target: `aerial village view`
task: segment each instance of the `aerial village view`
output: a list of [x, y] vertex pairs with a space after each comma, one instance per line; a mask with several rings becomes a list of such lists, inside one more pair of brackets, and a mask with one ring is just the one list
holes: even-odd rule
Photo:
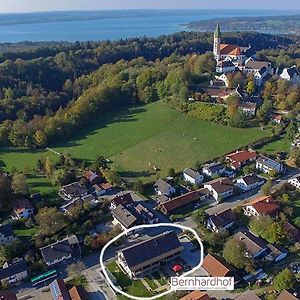
[[0, 1], [0, 299], [83, 300], [125, 300], [129, 299], [192, 300], [296, 300], [300, 298], [300, 2], [289, 0], [285, 3], [250, 1], [253, 7], [231, 0], [225, 6], [223, 1], [190, 1], [190, 7], [177, 0], [167, 3], [129, 0], [123, 1], [57, 1], [43, 0], [35, 4], [20, 0]]

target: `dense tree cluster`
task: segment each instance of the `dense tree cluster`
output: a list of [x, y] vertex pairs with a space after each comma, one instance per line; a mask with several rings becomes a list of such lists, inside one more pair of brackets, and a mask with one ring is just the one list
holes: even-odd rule
[[[100, 117], [108, 110], [135, 103], [139, 101], [146, 103], [163, 99], [168, 101], [171, 105], [184, 109], [185, 105], [182, 100], [187, 98], [190, 84], [209, 79], [209, 75], [216, 65], [211, 53], [203, 54], [211, 50], [212, 38], [212, 33], [193, 33], [178, 33], [173, 35], [156, 38], [136, 38], [116, 41], [73, 43], [43, 43], [39, 44], [29, 43], [22, 43], [18, 45], [5, 44], [0, 47], [0, 81], [1, 85], [0, 96], [0, 141], [1, 145], [25, 146], [34, 148], [43, 147], [61, 136], [68, 137], [78, 128], [85, 124], [95, 116]], [[272, 47], [276, 47], [280, 44], [288, 45], [292, 40], [280, 38], [276, 39], [266, 35], [250, 33], [227, 35], [228, 41], [239, 39], [246, 43], [250, 43], [257, 50], [261, 50], [263, 44]], [[204, 55], [192, 55], [197, 52]]]

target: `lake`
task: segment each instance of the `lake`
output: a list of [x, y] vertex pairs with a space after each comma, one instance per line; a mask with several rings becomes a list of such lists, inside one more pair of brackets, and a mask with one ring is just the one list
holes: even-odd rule
[[216, 18], [254, 16], [265, 16], [286, 15], [295, 14], [295, 11], [233, 10], [120, 10], [118, 11], [88, 11], [66, 12], [56, 12], [21, 14], [0, 14], [0, 42], [43, 41], [65, 41], [110, 40], [114, 40], [122, 38], [139, 37], [143, 36], [152, 37], [187, 30], [184, 24], [196, 21]]

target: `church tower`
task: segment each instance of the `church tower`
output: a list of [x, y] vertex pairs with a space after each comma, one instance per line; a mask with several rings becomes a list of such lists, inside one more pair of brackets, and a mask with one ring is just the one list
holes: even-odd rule
[[218, 23], [214, 34], [214, 41], [213, 52], [216, 60], [219, 61], [220, 59], [220, 51], [221, 37], [221, 33], [219, 24]]

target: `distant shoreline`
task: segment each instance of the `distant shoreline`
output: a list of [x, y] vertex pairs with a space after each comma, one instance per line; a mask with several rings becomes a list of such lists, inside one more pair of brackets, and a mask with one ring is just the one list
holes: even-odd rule
[[218, 23], [221, 26], [223, 31], [256, 31], [264, 33], [291, 34], [300, 34], [300, 14], [295, 14], [291, 15], [285, 15], [269, 16], [247, 17], [214, 18], [209, 20], [202, 20], [185, 24], [184, 25], [186, 28], [199, 31], [213, 31]]
[[[0, 13], [0, 26], [4, 26], [24, 24], [52, 23], [59, 22], [88, 21], [105, 19], [128, 18], [144, 18], [156, 16], [169, 16], [170, 14], [175, 15], [179, 15], [194, 16], [200, 13], [213, 13], [222, 15], [226, 12], [230, 13], [234, 12], [241, 13], [245, 12], [245, 18], [249, 18], [246, 14], [257, 12], [257, 16], [269, 16], [273, 13], [275, 14], [288, 15], [295, 14], [295, 11], [289, 10], [257, 10], [235, 9], [231, 10], [217, 9], [173, 9], [124, 9], [120, 10], [98, 10], [94, 11], [90, 10], [57, 11], [26, 12], [12, 13]], [[197, 22], [193, 22], [186, 24], [182, 24], [188, 27]]]

